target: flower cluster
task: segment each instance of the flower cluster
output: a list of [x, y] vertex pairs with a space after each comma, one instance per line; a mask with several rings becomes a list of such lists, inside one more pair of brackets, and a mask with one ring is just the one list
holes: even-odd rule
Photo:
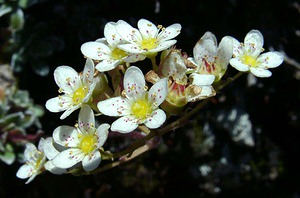
[[[186, 116], [182, 110], [189, 106], [189, 104], [215, 96], [221, 83], [226, 83], [222, 79], [228, 68], [229, 64], [241, 72], [250, 72], [259, 77], [269, 77], [272, 73], [266, 69], [279, 66], [283, 61], [283, 55], [278, 52], [269, 52], [261, 54], [263, 50], [263, 38], [259, 30], [252, 30], [246, 36], [243, 44], [230, 36], [223, 37], [218, 46], [216, 36], [210, 32], [206, 32], [195, 45], [192, 57], [182, 50], [175, 47], [176, 42], [175, 37], [179, 35], [181, 28], [181, 24], [174, 24], [167, 27], [157, 26], [145, 19], [139, 19], [136, 29], [123, 20], [107, 23], [104, 28], [104, 37], [96, 40], [84, 43], [81, 47], [81, 51], [87, 61], [81, 73], [68, 66], [60, 66], [54, 72], [54, 79], [59, 88], [60, 96], [47, 100], [46, 107], [50, 112], [63, 112], [60, 118], [63, 119], [80, 108], [78, 122], [73, 126], [60, 126], [55, 129], [52, 136], [46, 139], [41, 139], [38, 150], [33, 144], [28, 144], [25, 151], [25, 160], [28, 162], [19, 169], [17, 176], [21, 178], [30, 178], [27, 183], [31, 181], [36, 175], [46, 170], [56, 174], [75, 173], [89, 174], [97, 170], [101, 161], [107, 159], [113, 160], [120, 159], [126, 160], [135, 151], [149, 147], [140, 147], [152, 138], [163, 134], [164, 130], [171, 130], [181, 126], [179, 121], [172, 125], [167, 125], [169, 117], [178, 118]], [[128, 152], [113, 153], [103, 148], [111, 131], [119, 133], [139, 133], [142, 141], [129, 148]], [[146, 57], [151, 60], [152, 65], [147, 65]], [[112, 117], [108, 119], [103, 117]]]

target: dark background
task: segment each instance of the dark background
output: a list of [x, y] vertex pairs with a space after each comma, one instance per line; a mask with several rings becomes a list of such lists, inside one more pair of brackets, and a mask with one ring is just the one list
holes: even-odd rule
[[[147, 153], [127, 164], [96, 175], [78, 177], [70, 175], [57, 176], [48, 173], [38, 176], [31, 184], [25, 185], [25, 181], [15, 177], [16, 170], [21, 166], [17, 163], [11, 166], [0, 164], [0, 197], [141, 197], [252, 197], [287, 197], [296, 198], [300, 196], [300, 176], [298, 159], [300, 155], [299, 124], [299, 99], [300, 95], [299, 84], [299, 68], [292, 64], [285, 62], [280, 67], [270, 70], [274, 73], [271, 78], [258, 80], [255, 86], [247, 87], [246, 74], [219, 94], [227, 97], [225, 102], [210, 103], [189, 125], [164, 136], [160, 147]], [[70, 0], [56, 1], [45, 0], [38, 2], [25, 10], [26, 23], [20, 39], [24, 41], [31, 39], [26, 55], [28, 59], [22, 65], [21, 71], [15, 73], [19, 81], [19, 88], [29, 90], [34, 102], [42, 105], [57, 94], [57, 88], [52, 75], [55, 68], [61, 65], [68, 65], [80, 71], [83, 67], [85, 61], [80, 51], [81, 44], [103, 37], [103, 29], [106, 22], [122, 19], [136, 27], [136, 22], [141, 18], [146, 18], [154, 23], [166, 26], [176, 23], [182, 24], [182, 32], [177, 38], [176, 46], [192, 56], [192, 50], [195, 44], [207, 30], [215, 34], [219, 42], [223, 36], [230, 35], [241, 41], [250, 30], [257, 29], [264, 35], [266, 52], [272, 47], [277, 51], [284, 51], [289, 57], [299, 61], [299, 49], [300, 39], [298, 33], [300, 26], [300, 7], [298, 1], [286, 0], [261, 1], [227, 0], [197, 1], [187, 0], [183, 1], [171, 0], [166, 1], [140, 0], [125, 1], [109, 0], [74, 1]], [[250, 147], [234, 142], [227, 131], [222, 128], [212, 127], [215, 145], [207, 150], [199, 148], [203, 140], [194, 134], [202, 133], [201, 126], [208, 122], [214, 127], [215, 117], [221, 109], [228, 110], [232, 108], [238, 108], [248, 113], [254, 129], [255, 147]], [[65, 124], [73, 125], [77, 115], [71, 116], [63, 121], [59, 121], [59, 115], [46, 111], [41, 121], [46, 136], [50, 136], [57, 126]], [[49, 71], [49, 75], [40, 75], [41, 68], [34, 67], [33, 60], [41, 60]], [[204, 164], [209, 164], [214, 170], [207, 176], [200, 175], [199, 166]], [[220, 165], [220, 159], [225, 156], [230, 159], [227, 165]], [[250, 164], [251, 171], [242, 172], [242, 164]], [[229, 75], [237, 72], [233, 69], [228, 68]], [[157, 2], [161, 6], [155, 13]], [[270, 177], [275, 169], [276, 176]], [[218, 95], [216, 101], [220, 100]]]

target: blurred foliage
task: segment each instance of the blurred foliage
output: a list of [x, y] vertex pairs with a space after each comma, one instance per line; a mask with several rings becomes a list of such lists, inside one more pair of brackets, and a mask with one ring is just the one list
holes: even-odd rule
[[[79, 71], [84, 60], [80, 50], [80, 44], [101, 38], [105, 22], [123, 19], [135, 25], [140, 18], [146, 18], [158, 24], [167, 25], [177, 22], [182, 24], [183, 28], [176, 45], [191, 56], [194, 45], [206, 31], [211, 31], [219, 38], [229, 34], [241, 41], [250, 29], [258, 29], [263, 33], [265, 40], [265, 47], [269, 49], [282, 50], [287, 56], [286, 63], [272, 71], [273, 75], [268, 79], [257, 79], [250, 75], [243, 77], [224, 90], [185, 127], [164, 136], [160, 141], [160, 146], [135, 160], [112, 170], [95, 175], [82, 177], [67, 176], [58, 176], [47, 174], [39, 176], [29, 185], [24, 185], [24, 181], [14, 178], [18, 167], [1, 165], [0, 182], [1, 186], [0, 197], [115, 197], [119, 196], [144, 197], [239, 197], [300, 197], [300, 163], [296, 160], [300, 153], [299, 135], [300, 127], [299, 82], [300, 78], [299, 55], [300, 36], [299, 32], [300, 18], [300, 7], [298, 1], [288, 0], [261, 1], [257, 0], [250, 1], [224, 0], [202, 1], [192, 0], [180, 1], [170, 0], [166, 1], [152, 0], [148, 1], [136, 0], [129, 1], [108, 0], [90, 1], [68, 0], [59, 1], [55, 0], [29, 1], [0, 0], [0, 63], [10, 63], [20, 81], [19, 86], [29, 91], [31, 97], [42, 105], [58, 91], [51, 74], [56, 67], [64, 64], [74, 66]], [[10, 93], [9, 102], [17, 112], [23, 112], [22, 117], [15, 111], [1, 110], [1, 114], [7, 119], [9, 115], [24, 127], [34, 123], [32, 117], [25, 119], [27, 108], [34, 112], [28, 93], [14, 89]], [[40, 121], [46, 129], [46, 135], [51, 135], [55, 127], [62, 125], [57, 116], [46, 112]], [[103, 147], [112, 145], [112, 150], [126, 145], [111, 142]], [[12, 152], [11, 147], [4, 144], [0, 149], [6, 150], [8, 157]], [[73, 124], [74, 116], [66, 120]], [[228, 77], [236, 71], [229, 69]], [[19, 95], [26, 104], [31, 104], [24, 107]], [[115, 141], [123, 142], [123, 136]], [[16, 128], [16, 124], [8, 127]], [[15, 192], [11, 187], [18, 188]], [[130, 140], [124, 142], [129, 144]]]
[[20, 90], [17, 88], [15, 79], [9, 66], [7, 65], [0, 65], [0, 160], [8, 164], [12, 164], [16, 160], [17, 156], [23, 154], [23, 146], [28, 142], [32, 142], [38, 139], [42, 135], [42, 131], [40, 131], [41, 125], [39, 121], [39, 117], [43, 116], [43, 108], [37, 105], [34, 105], [32, 100], [30, 99], [28, 91]]

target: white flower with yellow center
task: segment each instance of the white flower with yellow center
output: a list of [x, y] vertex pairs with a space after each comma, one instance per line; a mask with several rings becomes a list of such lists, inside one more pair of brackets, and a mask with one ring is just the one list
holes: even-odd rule
[[125, 62], [130, 62], [128, 63], [136, 62], [145, 58], [145, 56], [138, 54], [132, 54], [124, 51], [118, 48], [118, 45], [121, 44], [128, 43], [120, 37], [116, 30], [116, 23], [110, 22], [105, 25], [104, 30], [104, 38], [99, 39], [94, 42], [88, 42], [84, 43], [81, 47], [81, 51], [83, 55], [87, 57], [100, 62], [95, 66], [98, 71], [103, 72], [108, 71], [113, 69], [119, 65]]
[[145, 19], [140, 19], [137, 24], [138, 29], [134, 28], [126, 22], [122, 20], [118, 20], [116, 27], [117, 31], [121, 36], [125, 40], [130, 43], [126, 44], [121, 44], [117, 47], [127, 52], [135, 54], [142, 54], [146, 56], [150, 56], [157, 53], [157, 52], [162, 51], [174, 45], [177, 42], [173, 38], [179, 34], [181, 30], [181, 25], [177, 23], [164, 28], [162, 26], [158, 26], [158, 27], [151, 22]]
[[250, 70], [251, 73], [258, 77], [269, 77], [273, 74], [267, 69], [277, 67], [283, 62], [284, 58], [283, 54], [277, 51], [271, 52], [261, 53], [265, 50], [263, 48], [264, 40], [262, 34], [257, 30], [251, 30], [246, 36], [243, 43], [241, 43], [237, 40], [233, 38], [233, 46], [234, 44], [233, 53], [233, 57], [230, 61], [230, 64], [239, 71], [246, 72]]
[[216, 77], [214, 81], [219, 81], [226, 71], [230, 60], [232, 56], [233, 50], [232, 38], [228, 36], [223, 37], [218, 47], [217, 42], [215, 35], [210, 32], [206, 32], [200, 39], [196, 44], [193, 50], [193, 58], [188, 58], [188, 62], [190, 66], [195, 67], [195, 72], [199, 74], [212, 74]]
[[63, 119], [70, 115], [71, 113], [82, 106], [82, 104], [87, 103], [90, 99], [93, 91], [96, 85], [96, 82], [94, 78], [94, 64], [92, 60], [88, 58], [87, 60], [82, 74], [77, 73], [74, 69], [68, 66], [61, 66], [55, 69], [54, 74], [54, 78], [56, 83], [59, 87], [59, 93], [65, 93], [54, 98], [50, 99], [46, 102], [46, 107], [49, 111], [53, 112], [57, 112], [66, 111], [61, 115], [60, 119]]
[[124, 87], [123, 96], [111, 98], [98, 103], [98, 108], [104, 115], [113, 116], [122, 116], [111, 124], [111, 131], [117, 131], [122, 133], [126, 133], [131, 132], [137, 128], [141, 124], [145, 124], [148, 128], [152, 129], [160, 127], [164, 123], [166, 119], [166, 115], [164, 111], [158, 108], [160, 104], [164, 101], [167, 95], [167, 78], [162, 79], [156, 83], [150, 88], [149, 92], [146, 91], [147, 89], [144, 76], [141, 70], [135, 66], [131, 66], [126, 70], [123, 83]]
[[43, 148], [44, 140], [42, 137], [39, 142], [38, 149], [37, 149], [35, 145], [31, 143], [26, 143], [26, 147], [24, 152], [25, 164], [21, 166], [17, 172], [16, 176], [19, 178], [24, 179], [29, 178], [26, 183], [27, 184], [33, 180], [36, 176], [44, 171], [44, 165], [46, 161], [46, 157], [43, 151]]
[[101, 155], [100, 151], [108, 136], [109, 124], [101, 124], [96, 130], [95, 125], [95, 120], [94, 113], [88, 105], [83, 105], [80, 111], [79, 116], [78, 124], [74, 127], [68, 126], [61, 126], [55, 129], [53, 133], [53, 139], [56, 144], [63, 146], [67, 148], [55, 156], [52, 160], [53, 165], [59, 168], [64, 169], [70, 168], [77, 164], [81, 162], [82, 166], [85, 171], [91, 171], [98, 167], [101, 161]]

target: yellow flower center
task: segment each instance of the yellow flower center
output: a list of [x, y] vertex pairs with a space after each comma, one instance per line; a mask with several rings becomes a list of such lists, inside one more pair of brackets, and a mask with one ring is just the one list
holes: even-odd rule
[[140, 119], [145, 119], [152, 111], [151, 106], [145, 99], [141, 99], [136, 101], [132, 104], [131, 109], [131, 111], [134, 116]]
[[111, 53], [111, 57], [116, 60], [122, 59], [123, 57], [127, 56], [127, 53], [124, 51], [118, 48], [115, 48]]
[[258, 63], [256, 59], [257, 58], [255, 58], [252, 56], [248, 55], [244, 55], [242, 58], [242, 61], [245, 62], [243, 63], [252, 67], [257, 67]]
[[86, 154], [88, 154], [92, 152], [95, 148], [97, 141], [97, 137], [93, 134], [86, 134], [82, 136], [81, 139], [79, 146], [80, 149]]
[[158, 46], [158, 42], [156, 38], [147, 38], [149, 39], [144, 39], [141, 44], [141, 48], [145, 50], [150, 50], [156, 48]]
[[73, 103], [76, 105], [82, 102], [83, 98], [85, 97], [88, 91], [88, 89], [84, 86], [82, 86], [76, 90], [73, 94], [72, 99]]

